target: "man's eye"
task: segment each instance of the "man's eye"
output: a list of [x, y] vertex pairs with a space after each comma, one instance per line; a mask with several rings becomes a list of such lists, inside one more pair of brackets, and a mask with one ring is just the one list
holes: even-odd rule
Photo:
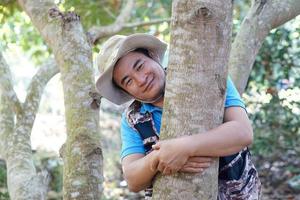
[[125, 84], [128, 86], [132, 83], [132, 79], [128, 79], [127, 83]]
[[143, 63], [142, 63], [137, 67], [137, 71], [138, 71], [143, 67]]

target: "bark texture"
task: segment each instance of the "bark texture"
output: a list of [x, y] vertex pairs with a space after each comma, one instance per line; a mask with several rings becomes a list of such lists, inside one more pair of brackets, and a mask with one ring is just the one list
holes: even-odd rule
[[58, 73], [58, 68], [52, 60], [44, 64], [33, 78], [30, 84], [25, 102], [21, 105], [13, 89], [9, 67], [5, 61], [4, 57], [0, 53], [0, 95], [1, 99], [0, 110], [0, 144], [1, 156], [6, 160], [7, 170], [7, 181], [10, 198], [16, 200], [39, 199], [46, 199], [49, 180], [48, 174], [44, 172], [37, 173], [33, 162], [30, 135], [41, 97], [43, 90], [47, 83], [54, 75]]
[[103, 176], [102, 173], [103, 165], [102, 160], [102, 153], [100, 144], [99, 125], [99, 115], [98, 110], [94, 110], [90, 108], [91, 98], [88, 93], [95, 91], [94, 86], [94, 77], [92, 63], [92, 53], [90, 44], [80, 22], [80, 17], [73, 12], [62, 13], [51, 0], [19, 0], [19, 3], [23, 9], [29, 16], [33, 24], [38, 30], [46, 41], [49, 47], [53, 50], [56, 62], [58, 63], [60, 70], [64, 93], [65, 114], [66, 118], [67, 140], [62, 151], [62, 155], [64, 162], [63, 193], [64, 199], [100, 199], [103, 190], [102, 185]]
[[229, 68], [229, 72], [240, 94], [244, 92], [251, 70], [257, 54], [265, 38], [271, 29], [275, 28], [279, 26], [300, 14], [300, 0], [253, 0], [252, 5], [247, 15], [243, 21], [241, 25], [240, 29], [232, 45], [232, 50], [230, 55]]
[[[170, 53], [164, 104], [164, 110], [162, 122], [161, 139], [177, 137], [187, 134], [195, 134], [207, 131], [221, 124], [223, 119], [225, 93], [226, 89], [227, 67], [230, 49], [230, 42], [232, 18], [232, 1], [228, 0], [197, 0], [183, 1], [177, 0], [172, 3], [171, 36]], [[190, 200], [197, 199], [217, 199], [217, 190], [218, 162], [216, 159], [212, 166], [201, 175], [195, 175], [180, 173], [170, 176], [157, 176], [154, 186], [154, 194], [153, 199], [181, 199], [186, 199]]]

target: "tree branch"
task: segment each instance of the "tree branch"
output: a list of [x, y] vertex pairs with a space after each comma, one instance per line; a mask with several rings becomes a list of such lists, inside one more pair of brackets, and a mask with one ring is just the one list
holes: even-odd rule
[[288, 0], [284, 1], [276, 0], [268, 0], [270, 1], [262, 0], [253, 0], [252, 5], [247, 15], [243, 21], [239, 31], [232, 45], [232, 50], [230, 55], [229, 66], [229, 72], [239, 92], [242, 93], [244, 92], [247, 82], [249, 76], [254, 62], [257, 54], [265, 38], [271, 29], [275, 28], [295, 17], [300, 13], [300, 0]]
[[123, 28], [132, 28], [142, 26], [148, 26], [161, 23], [165, 22], [169, 22], [168, 23], [172, 20], [170, 18], [167, 18], [163, 19], [157, 19], [146, 22], [140, 22], [128, 23], [123, 25]]
[[13, 88], [12, 78], [11, 77], [11, 73], [8, 65], [2, 54], [2, 52], [0, 52], [0, 157], [6, 159], [7, 139], [9, 135], [13, 133], [15, 125], [14, 118], [14, 114], [20, 115], [22, 112], [22, 108], [18, 98]]
[[123, 26], [130, 18], [132, 9], [134, 8], [135, 1], [133, 0], [128, 0], [127, 3], [120, 13], [116, 20], [113, 24], [107, 26], [93, 27], [88, 31], [89, 40], [90, 40], [92, 44], [94, 44], [100, 39], [104, 37], [112, 35], [122, 30]]
[[32, 79], [30, 84], [28, 90], [25, 102], [24, 103], [24, 109], [26, 112], [22, 117], [26, 119], [26, 120], [22, 121], [27, 123], [23, 124], [24, 128], [28, 130], [27, 132], [30, 133], [35, 119], [36, 114], [38, 110], [41, 97], [43, 93], [44, 89], [46, 85], [52, 77], [59, 73], [59, 68], [55, 62], [53, 58], [48, 60], [42, 65], [38, 71]]
[[0, 5], [2, 5], [6, 6], [7, 5], [15, 2], [15, 0], [0, 0]]
[[[15, 106], [11, 106], [11, 104], [20, 104], [13, 90], [10, 72], [8, 67], [0, 51], [0, 72], [2, 76], [0, 78], [1, 94], [0, 117], [0, 146], [1, 154], [6, 160], [8, 172], [7, 177], [10, 197], [13, 199], [45, 199], [49, 181], [49, 177], [44, 174], [37, 174], [33, 163], [30, 136], [32, 126], [42, 91], [48, 81], [58, 70], [52, 70], [51, 67], [42, 67], [31, 81], [28, 97], [25, 102], [23, 109], [19, 108], [18, 109], [23, 111], [17, 115], [18, 120], [16, 124], [15, 124], [11, 107], [15, 108]], [[33, 187], [35, 191], [31, 191]]]
[[9, 67], [2, 54], [2, 52], [0, 52], [0, 87], [2, 95], [6, 95], [9, 100], [9, 105], [16, 115], [21, 114], [23, 111], [22, 107], [18, 98], [13, 88], [13, 85], [11, 77], [11, 73]]

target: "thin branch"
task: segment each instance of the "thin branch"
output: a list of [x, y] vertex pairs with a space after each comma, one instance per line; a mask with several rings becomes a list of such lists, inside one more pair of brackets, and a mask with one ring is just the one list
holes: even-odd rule
[[15, 0], [0, 0], [0, 5], [6, 6], [7, 5], [15, 2]]
[[282, 1], [272, 0], [268, 1], [264, 0], [253, 0], [252, 5], [247, 15], [243, 21], [241, 25], [240, 29], [233, 43], [229, 61], [229, 72], [237, 88], [241, 94], [244, 92], [251, 70], [257, 54], [265, 38], [271, 29], [275, 28], [290, 20], [294, 18], [300, 14], [300, 0], [290, 0]]
[[129, 0], [117, 18], [115, 22], [115, 24], [122, 24], [129, 20], [131, 15], [131, 11], [132, 11], [135, 5], [135, 0]]
[[128, 23], [123, 26], [123, 28], [132, 28], [142, 26], [148, 26], [156, 24], [164, 23], [165, 22], [169, 23], [171, 20], [170, 18], [166, 18], [164, 19], [159, 19], [153, 20], [146, 22], [140, 22]]
[[122, 30], [123, 26], [130, 18], [132, 9], [134, 8], [135, 1], [133, 0], [128, 0], [127, 3], [120, 13], [116, 20], [113, 24], [107, 26], [93, 27], [88, 31], [88, 34], [91, 42], [94, 44], [100, 39], [107, 36], [112, 35]]
[[[94, 38], [93, 40], [92, 35], [90, 35], [90, 40], [94, 42], [92, 43], [96, 43], [99, 39], [116, 34], [122, 30], [126, 28], [133, 28], [143, 26], [149, 26], [166, 22], [169, 23], [170, 23], [171, 19], [170, 18], [167, 18], [163, 19], [157, 19], [146, 22], [139, 22], [127, 23], [122, 25], [117, 28], [113, 27], [110, 28], [112, 29], [108, 29], [108, 27], [93, 27], [91, 31], [98, 31], [98, 38]], [[91, 34], [91, 32], [88, 33]]]
[[24, 103], [24, 110], [26, 110], [26, 113], [24, 113], [26, 120], [26, 129], [28, 129], [28, 133], [30, 133], [39, 105], [44, 89], [46, 85], [52, 77], [59, 73], [59, 68], [53, 58], [51, 58], [44, 63], [32, 79], [28, 89], [28, 91], [25, 102]]
[[13, 88], [12, 78], [11, 77], [11, 73], [8, 65], [5, 59], [2, 54], [2, 52], [0, 52], [0, 88], [3, 96], [4, 95], [5, 95], [10, 99], [9, 104], [11, 108], [15, 113], [16, 115], [21, 114], [23, 110], [20, 102]]

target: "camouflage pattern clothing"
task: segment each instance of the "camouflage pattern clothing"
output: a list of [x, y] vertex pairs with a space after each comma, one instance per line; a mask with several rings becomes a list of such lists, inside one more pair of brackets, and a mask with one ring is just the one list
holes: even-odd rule
[[[224, 166], [219, 166], [218, 192], [218, 200], [259, 200], [261, 191], [261, 185], [256, 168], [252, 162], [251, 157], [249, 150], [246, 148], [239, 152], [231, 162]], [[229, 174], [231, 173], [229, 171], [238, 169], [239, 168], [243, 169], [239, 173], [239, 177], [235, 178], [229, 177], [223, 178], [222, 173]]]

